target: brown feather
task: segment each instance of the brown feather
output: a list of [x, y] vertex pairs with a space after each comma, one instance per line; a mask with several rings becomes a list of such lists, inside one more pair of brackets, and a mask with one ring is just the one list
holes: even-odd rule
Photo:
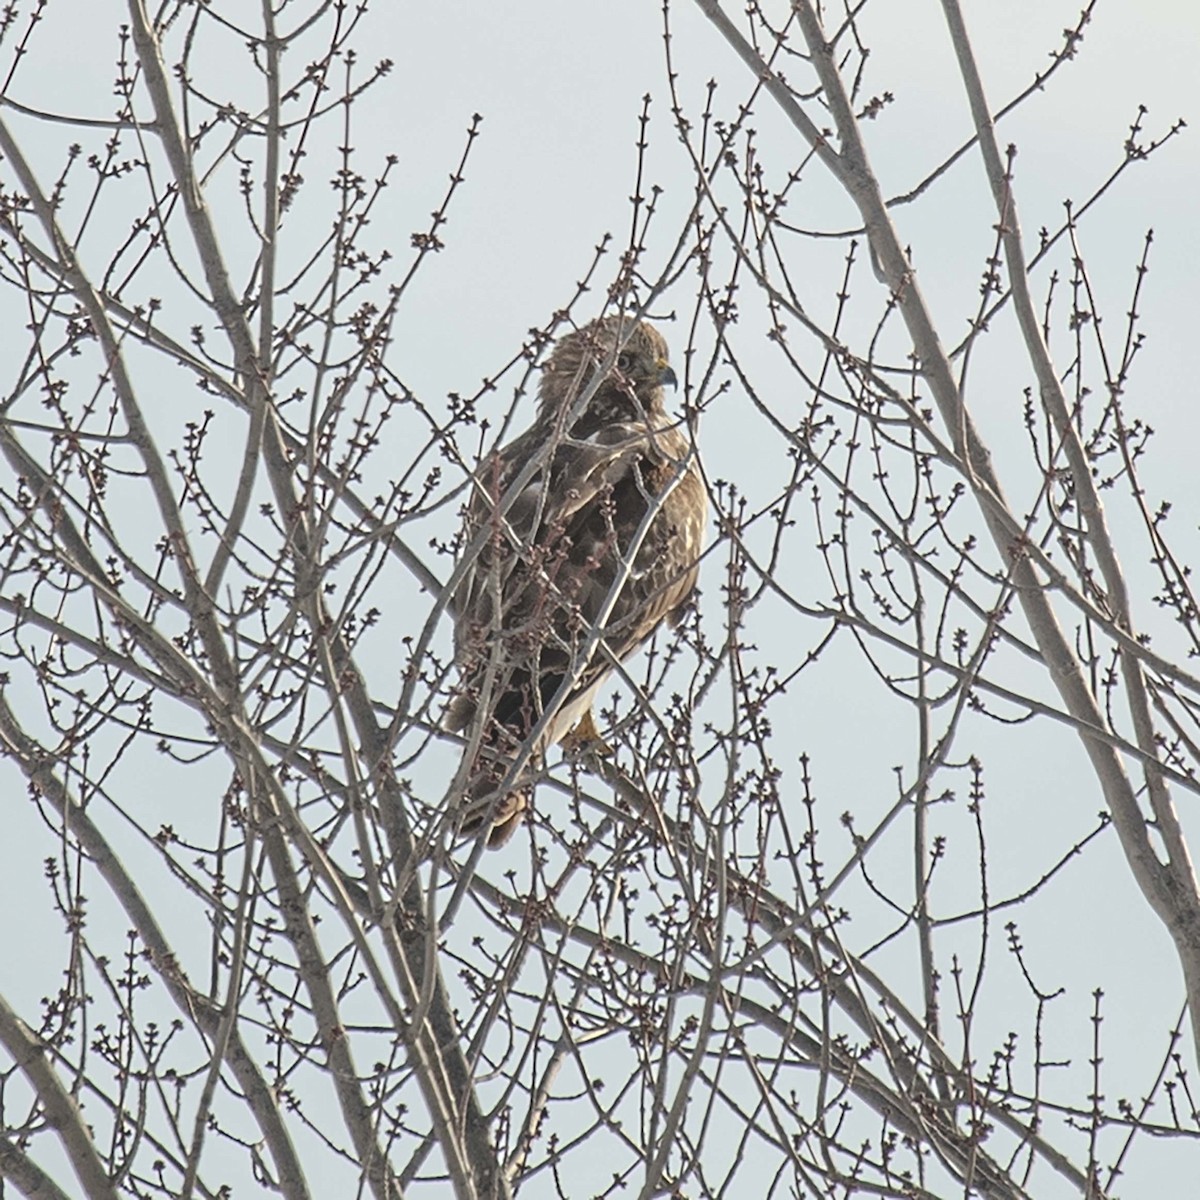
[[[450, 731], [470, 731], [479, 717], [485, 721], [458, 817], [459, 828], [468, 834], [489, 822], [489, 846], [504, 844], [516, 829], [530, 803], [530, 786], [520, 782], [539, 767], [545, 750], [563, 739], [585, 712], [612, 669], [608, 654], [596, 652], [562, 697], [555, 697], [594, 628], [602, 619], [606, 646], [619, 661], [633, 654], [664, 620], [676, 615], [695, 587], [707, 506], [702, 477], [687, 439], [664, 411], [662, 383], [670, 377], [665, 340], [651, 325], [608, 317], [562, 338], [547, 363], [540, 390], [538, 418], [527, 431], [488, 457], [478, 469], [464, 519], [463, 546], [484, 538], [454, 597], [456, 658], [462, 679], [444, 720]], [[538, 721], [553, 709], [513, 790], [496, 795], [513, 761]], [[618, 593], [610, 597], [640, 530], [643, 536]], [[529, 474], [518, 494], [507, 496], [521, 474]], [[595, 385], [593, 377], [606, 365], [610, 372]], [[644, 531], [647, 513], [662, 502]]]

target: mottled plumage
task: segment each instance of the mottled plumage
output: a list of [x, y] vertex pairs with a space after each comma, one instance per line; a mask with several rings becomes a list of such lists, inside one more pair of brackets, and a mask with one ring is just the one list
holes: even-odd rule
[[[675, 618], [694, 588], [706, 516], [706, 494], [687, 436], [665, 412], [663, 385], [675, 382], [662, 336], [651, 325], [611, 316], [562, 337], [546, 364], [540, 388], [538, 417], [529, 429], [486, 459], [476, 473], [464, 523], [463, 553], [483, 539], [454, 597], [456, 657], [462, 679], [445, 724], [470, 736], [482, 705], [483, 721], [457, 823], [467, 833], [490, 821], [489, 845], [500, 846], [514, 833], [528, 805], [529, 788], [520, 784], [500, 798], [496, 793], [517, 752], [546, 712], [551, 714], [531, 749], [530, 767], [582, 721], [584, 736], [594, 736], [590, 706], [613, 666], [633, 653], [664, 620]], [[504, 499], [527, 467], [532, 470], [505, 510]], [[584, 405], [598, 369], [609, 369]], [[589, 637], [600, 624], [604, 644], [589, 644]], [[566, 678], [573, 680], [562, 697], [557, 695]]]

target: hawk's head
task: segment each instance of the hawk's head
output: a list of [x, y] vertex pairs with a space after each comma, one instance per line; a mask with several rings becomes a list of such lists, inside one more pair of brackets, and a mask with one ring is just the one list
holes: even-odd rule
[[597, 370], [609, 369], [582, 414], [573, 424], [578, 435], [580, 425], [601, 425], [616, 421], [635, 421], [664, 412], [664, 385], [678, 386], [676, 376], [669, 364], [667, 343], [652, 325], [619, 316], [603, 317], [561, 338], [547, 361], [538, 399], [541, 419], [554, 418], [577, 403]]

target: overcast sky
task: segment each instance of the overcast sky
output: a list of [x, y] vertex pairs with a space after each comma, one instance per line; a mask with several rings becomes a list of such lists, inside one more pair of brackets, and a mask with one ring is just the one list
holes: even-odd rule
[[[443, 234], [447, 248], [420, 274], [397, 325], [393, 357], [408, 384], [433, 406], [455, 391], [469, 396], [567, 301], [606, 233], [617, 241], [599, 279], [608, 281], [627, 235], [643, 96], [651, 96], [647, 180], [664, 189], [647, 256], [661, 266], [694, 198], [689, 161], [673, 127], [665, 79], [662, 7], [647, 0], [576, 4], [555, 0], [446, 0], [378, 6], [360, 43], [364, 72], [374, 57], [394, 60], [393, 71], [363, 98], [353, 134], [359, 172], [372, 178], [396, 154], [392, 184], [373, 215], [372, 235], [402, 251], [441, 201], [474, 113], [482, 114], [481, 132]], [[1149, 450], [1153, 500], [1174, 499], [1184, 548], [1198, 549], [1196, 332], [1200, 325], [1200, 152], [1190, 128], [1145, 163], [1135, 165], [1081, 224], [1081, 240], [1103, 312], [1120, 328], [1147, 230], [1155, 232], [1141, 312], [1147, 343], [1126, 402], [1160, 433]], [[1102, 1], [1074, 60], [1000, 126], [1001, 143], [1016, 145], [1016, 188], [1027, 245], [1062, 221], [1064, 200], [1084, 201], [1120, 162], [1129, 127], [1144, 104], [1142, 141], [1163, 135], [1179, 117], [1200, 123], [1200, 6], [1188, 0]], [[1038, 909], [1046, 929], [1025, 929], [1045, 985], [1070, 989], [1051, 1032], [1085, 1072], [1092, 987], [1103, 987], [1112, 1016], [1108, 1094], [1137, 1098], [1149, 1085], [1183, 995], [1170, 940], [1144, 906], [1112, 835]], [[885, 195], [903, 195], [970, 135], [969, 121], [940, 7], [931, 0], [874, 0], [862, 29], [872, 51], [863, 96], [892, 94], [866, 135]], [[982, 723], [962, 749], [985, 756], [994, 818], [992, 850], [998, 891], [1019, 887], [1086, 831], [1103, 803], [1074, 734], [1048, 721], [998, 737]], [[797, 748], [809, 751], [830, 826], [846, 808], [868, 823], [895, 800], [894, 765], [911, 758], [911, 728], [892, 723], [861, 661], [834, 656], [804, 679], [784, 710]], [[919, 203], [898, 208], [896, 219], [948, 345], [965, 335], [994, 231], [979, 158], [969, 154]], [[11, 96], [24, 104], [60, 113], [109, 115], [122, 5], [54, 2]], [[964, 6], [993, 110], [1027, 86], [1078, 18], [1078, 3], [977, 1]], [[732, 116], [752, 86], [744, 68], [696, 7], [672, 4], [672, 50], [679, 94], [695, 118], [709, 80], [718, 81], [717, 109]], [[706, 414], [699, 437], [708, 473], [768, 494], [784, 460], [735, 388]], [[973, 412], [998, 451], [1021, 445], [1020, 402], [1030, 372], [1009, 370], [1013, 345], [1000, 333], [981, 353], [968, 390]], [[1124, 1195], [1173, 1195], [1200, 1175], [1200, 1152], [1174, 1143], [1141, 1142], [1128, 1163]], [[40, 895], [43, 828], [23, 805], [20, 775], [0, 762], [0, 780], [15, 806], [9, 880]], [[804, 295], [824, 320], [832, 311], [843, 244], [797, 246], [795, 265]], [[755, 114], [765, 167], [777, 187], [805, 153], [796, 132], [760, 97]], [[754, 633], [764, 660], [796, 663], [821, 632], [766, 606]], [[833, 232], [854, 227], [854, 210], [836, 190], [815, 178], [788, 210], [796, 225]], [[36, 125], [7, 112], [45, 183], [58, 173], [73, 135], [68, 126]], [[668, 338], [681, 354], [696, 284], [685, 274], [653, 306]], [[0, 967], [0, 989], [31, 1003], [54, 985], [37, 974], [38, 942], [13, 947], [11, 924], [4, 945], [24, 952], [28, 973]], [[761, 343], [763, 381], [795, 386], [769, 359], [762, 308], [748, 303], [738, 345], [745, 354]], [[980, 1010], [983, 1039], [1001, 1040], [1012, 984], [997, 988]], [[117, 205], [82, 251], [101, 256], [131, 216]], [[231, 57], [227, 96], [250, 108], [255, 86]], [[1149, 585], [1138, 589], [1140, 626], [1170, 636], [1169, 623], [1147, 601]], [[379, 671], [397, 673], [393, 631], [381, 630]], [[703, 583], [719, 628], [720, 564], [713, 563]], [[1037, 483], [1019, 466], [1005, 481], [1018, 500]], [[32, 913], [25, 931], [53, 937], [56, 918]], [[236, 231], [227, 250], [234, 269], [253, 248]], [[404, 600], [418, 624], [424, 603], [414, 585]], [[602, 286], [577, 311], [581, 321], [600, 308]], [[1196, 796], [1177, 797], [1194, 835]], [[323, 231], [329, 221], [323, 194], [310, 219]], [[22, 320], [9, 291], [0, 300], [8, 321]], [[488, 398], [498, 418], [512, 397], [502, 390]], [[896, 872], [910, 870], [903, 838], [896, 848]], [[1119, 537], [1126, 527], [1119, 505], [1112, 516]], [[866, 294], [874, 286], [865, 270], [856, 285]], [[163, 430], [174, 419], [164, 399]], [[377, 694], [395, 700], [385, 680]]]

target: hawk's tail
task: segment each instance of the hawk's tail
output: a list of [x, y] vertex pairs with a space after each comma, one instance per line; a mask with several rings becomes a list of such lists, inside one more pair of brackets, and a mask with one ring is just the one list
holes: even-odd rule
[[[559, 669], [543, 669], [535, 675], [524, 665], [514, 668], [495, 700], [476, 759], [471, 765], [458, 825], [463, 836], [477, 835], [486, 822], [490, 827], [487, 837], [488, 848], [499, 848], [509, 841], [531, 807], [532, 787], [522, 782], [501, 797], [498, 792], [511, 765], [511, 759], [535, 725], [543, 708], [550, 705], [564, 678]], [[451, 730], [467, 728], [477, 714], [476, 702], [469, 690], [463, 690], [451, 703], [444, 723]], [[537, 770], [543, 761], [540, 751], [535, 749], [522, 773]], [[536, 701], [534, 695], [534, 678], [537, 690]]]
[[519, 786], [503, 795], [496, 794], [506, 772], [505, 764], [497, 760], [487, 760], [486, 752], [481, 755], [466, 791], [459, 826], [462, 835], [471, 838], [477, 836], [485, 823], [490, 826], [486, 841], [490, 849], [500, 848], [508, 842], [518, 829], [531, 803], [532, 789], [527, 786]]

